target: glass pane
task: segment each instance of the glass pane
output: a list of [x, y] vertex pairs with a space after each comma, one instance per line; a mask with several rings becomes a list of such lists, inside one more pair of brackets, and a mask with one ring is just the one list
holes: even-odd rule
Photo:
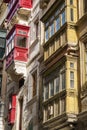
[[66, 11], [62, 12], [61, 17], [62, 15], [62, 26], [65, 22], [65, 12]]
[[45, 32], [45, 40], [47, 41], [49, 38], [49, 33], [48, 28]]
[[65, 89], [65, 73], [62, 73], [62, 90]]
[[55, 93], [59, 92], [59, 77], [58, 77], [54, 80], [55, 88]]
[[70, 87], [73, 88], [74, 88], [74, 80], [70, 80]]
[[17, 46], [26, 48], [26, 44], [27, 38], [22, 36], [18, 36], [17, 39], [16, 44]]
[[70, 79], [74, 80], [74, 72], [70, 72]]
[[52, 25], [50, 27], [50, 38], [54, 33], [54, 23], [52, 23]]
[[56, 30], [57, 32], [60, 28], [60, 20], [59, 16], [56, 20]]
[[73, 0], [70, 0], [70, 5], [74, 4], [73, 3]]
[[53, 81], [49, 83], [50, 96], [50, 97], [54, 95], [54, 82]]
[[44, 98], [45, 100], [48, 99], [49, 95], [48, 86], [45, 86], [44, 90], [45, 96], [44, 94], [45, 97]]
[[0, 39], [0, 47], [5, 48], [5, 39], [1, 38]]

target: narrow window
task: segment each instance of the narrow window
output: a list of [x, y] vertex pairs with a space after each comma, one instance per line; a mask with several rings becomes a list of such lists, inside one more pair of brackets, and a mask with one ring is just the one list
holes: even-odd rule
[[70, 0], [70, 5], [73, 5], [73, 0]]
[[74, 68], [74, 63], [70, 63], [70, 68]]
[[33, 97], [36, 95], [37, 91], [37, 72], [36, 72], [32, 75], [33, 83]]
[[49, 90], [48, 83], [44, 88], [44, 100], [47, 100], [49, 96]]
[[37, 19], [34, 24], [35, 30], [35, 38], [37, 38], [39, 33], [39, 23]]
[[57, 32], [60, 28], [60, 18], [58, 17], [55, 22], [56, 22], [56, 30]]
[[73, 88], [74, 88], [74, 72], [72, 71], [70, 71], [70, 87]]
[[61, 17], [61, 24], [63, 25], [65, 22], [65, 12], [66, 11], [62, 12]]
[[55, 116], [59, 115], [60, 111], [60, 109], [59, 100], [57, 98], [55, 101]]
[[62, 90], [65, 89], [65, 72], [63, 72], [62, 74], [61, 72], [61, 76], [62, 84]]
[[54, 104], [52, 103], [48, 105], [48, 119], [52, 118], [54, 115]]
[[60, 111], [61, 109], [61, 114], [65, 112], [65, 105], [66, 107], [65, 102], [65, 98], [63, 98], [62, 100], [61, 98], [60, 104], [61, 102], [60, 108], [61, 106]]
[[46, 29], [45, 34], [45, 41], [48, 41], [49, 37], [49, 31], [50, 30]]
[[49, 84], [49, 91], [50, 97], [54, 95], [54, 82], [52, 80]]
[[58, 91], [59, 93], [59, 75], [58, 77], [54, 79], [54, 85], [55, 95]]
[[53, 22], [50, 26], [50, 38], [54, 33], [54, 24]]
[[73, 21], [74, 19], [74, 18], [73, 15], [74, 17], [73, 13], [73, 9], [71, 7], [70, 12], [70, 20]]

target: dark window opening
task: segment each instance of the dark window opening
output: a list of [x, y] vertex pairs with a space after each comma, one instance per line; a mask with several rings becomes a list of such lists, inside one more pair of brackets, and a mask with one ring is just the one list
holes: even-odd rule
[[73, 13], [73, 9], [71, 7], [70, 12], [70, 16], [72, 18], [70, 18], [72, 22], [74, 20], [73, 15], [74, 17]]
[[70, 5], [73, 5], [73, 0], [70, 0]]
[[37, 91], [37, 72], [36, 72], [32, 75], [33, 81], [33, 97], [36, 95]]
[[27, 44], [27, 38], [23, 36], [18, 36], [16, 42], [16, 44], [17, 46], [26, 48]]
[[19, 81], [19, 88], [21, 88], [24, 84], [24, 80], [25, 82], [24, 78], [21, 78]]

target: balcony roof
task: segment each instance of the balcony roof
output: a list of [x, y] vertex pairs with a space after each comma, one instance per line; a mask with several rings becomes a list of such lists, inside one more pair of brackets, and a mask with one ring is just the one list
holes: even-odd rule
[[25, 30], [29, 30], [29, 28], [31, 27], [22, 25], [16, 24], [15, 24], [12, 29], [11, 29], [7, 35], [6, 39], [10, 39], [9, 38], [12, 34], [16, 28], [24, 29]]

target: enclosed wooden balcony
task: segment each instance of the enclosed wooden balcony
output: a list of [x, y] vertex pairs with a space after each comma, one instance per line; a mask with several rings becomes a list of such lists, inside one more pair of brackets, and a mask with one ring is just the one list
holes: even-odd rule
[[[23, 18], [24, 17], [28, 17], [30, 13], [32, 6], [32, 0], [10, 0], [10, 2], [8, 4], [8, 11], [7, 18], [5, 18], [9, 21], [8, 22], [16, 15], [16, 17], [19, 16], [21, 20], [21, 16]], [[19, 19], [18, 17], [17, 20]]]
[[28, 37], [29, 27], [21, 25], [16, 24], [11, 30], [8, 34], [6, 38], [7, 42], [6, 40], [6, 69], [8, 73], [13, 72], [13, 73], [22, 74], [25, 72], [26, 68], [26, 63], [28, 59]]

